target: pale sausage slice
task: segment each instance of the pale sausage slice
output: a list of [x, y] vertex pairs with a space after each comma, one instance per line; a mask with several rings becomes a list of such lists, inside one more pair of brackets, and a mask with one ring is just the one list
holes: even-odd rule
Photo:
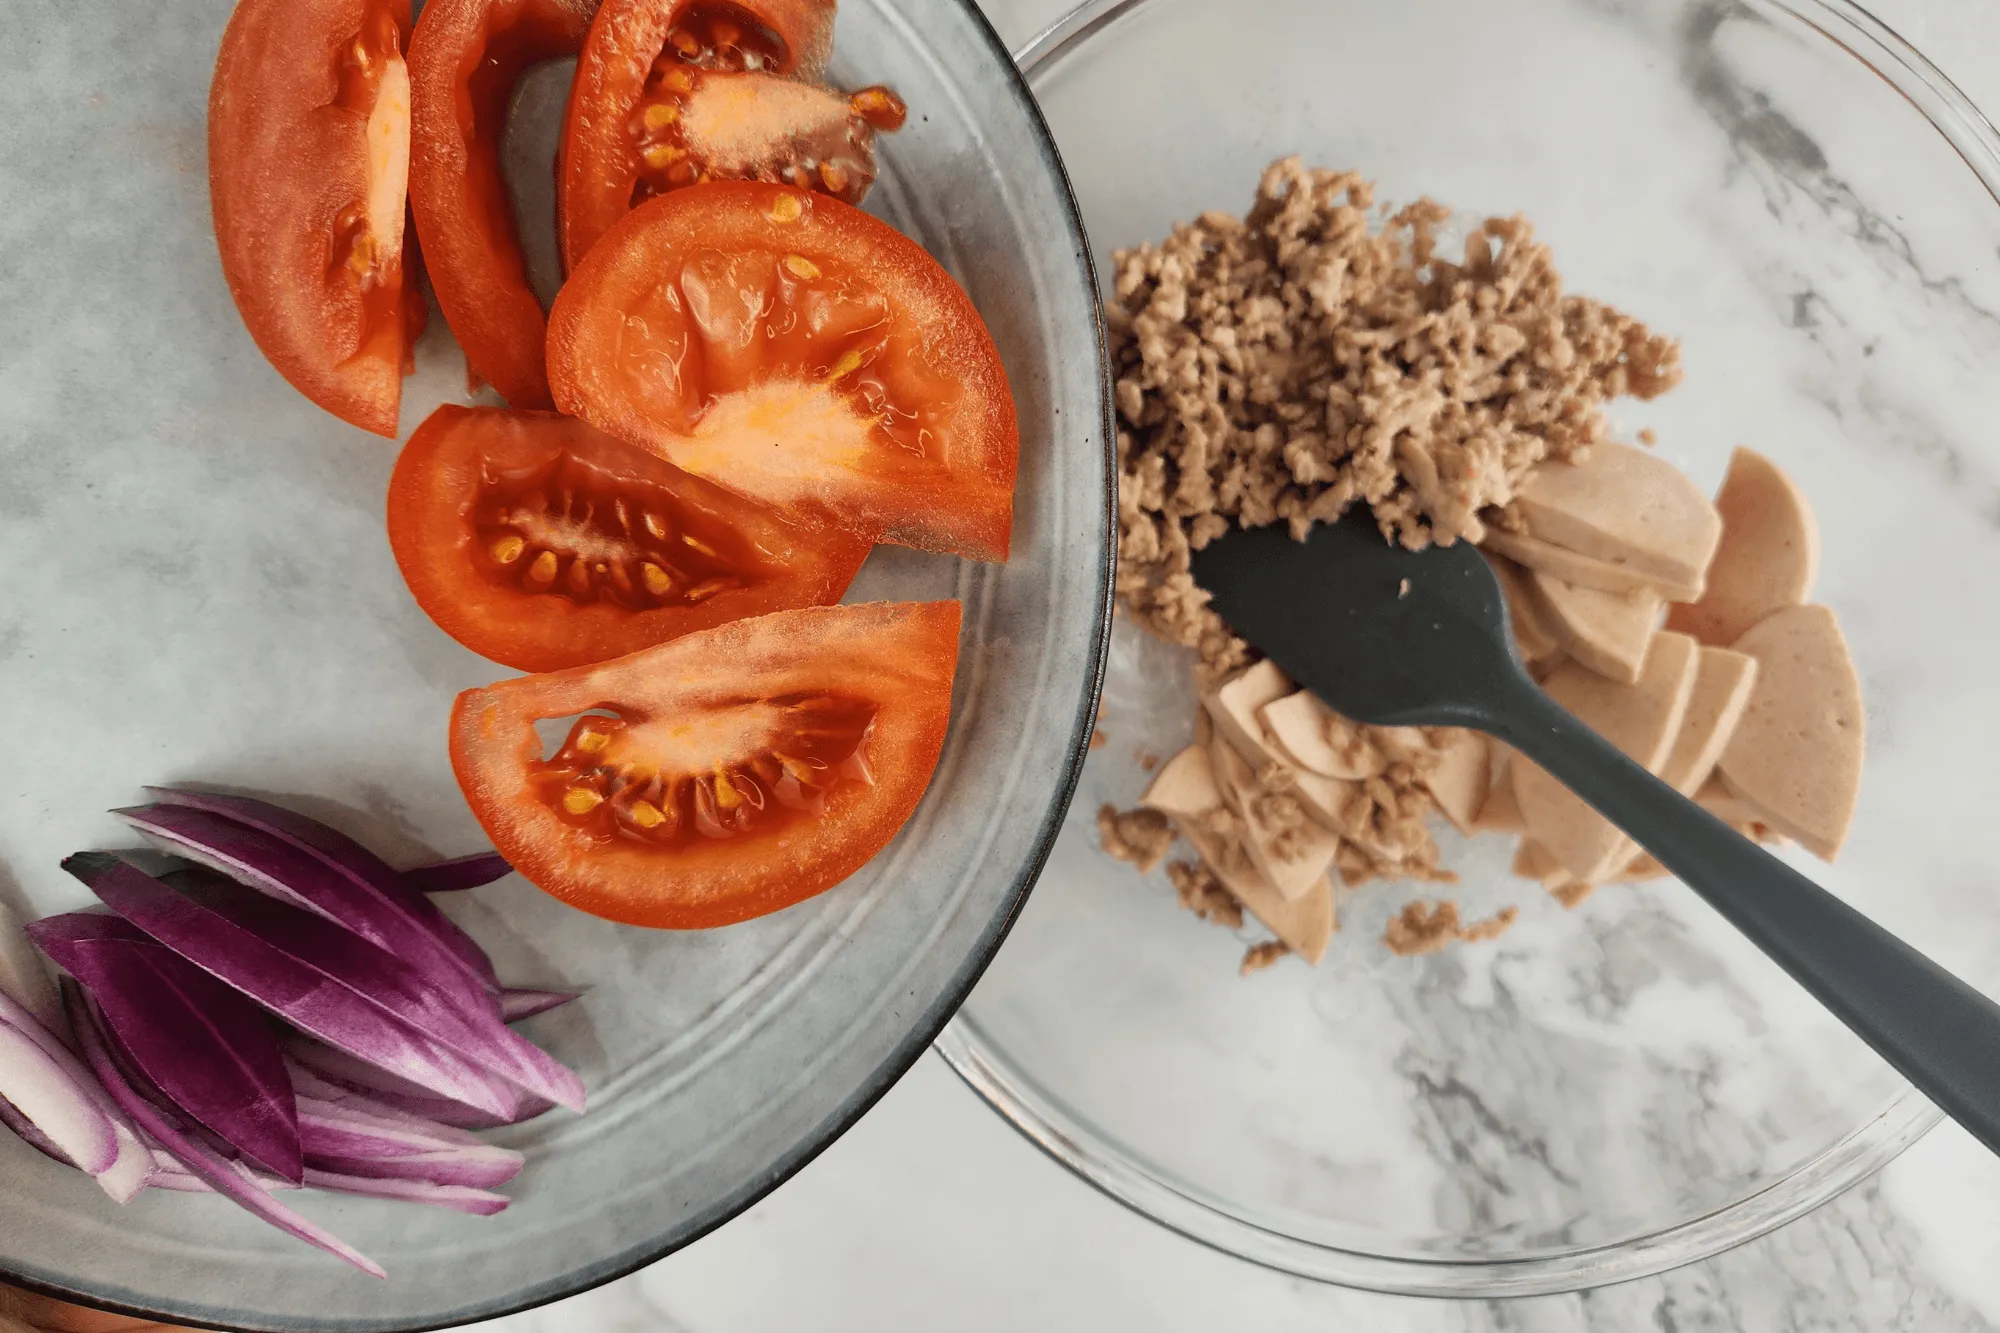
[[1626, 594], [1576, 587], [1539, 572], [1530, 575], [1530, 590], [1562, 647], [1579, 663], [1615, 681], [1630, 684], [1639, 680], [1650, 642], [1659, 625], [1664, 603], [1659, 593], [1649, 588]]
[[[1566, 663], [1550, 675], [1543, 688], [1561, 705], [1636, 762], [1656, 774], [1667, 759], [1684, 717], [1697, 674], [1698, 645], [1688, 636], [1665, 632], [1656, 635], [1639, 682], [1630, 685], [1613, 682], [1575, 663]], [[1548, 849], [1575, 881], [1599, 883], [1631, 855], [1626, 836], [1538, 766], [1518, 754], [1512, 761], [1516, 797], [1530, 835]]]
[[[1668, 757], [1657, 773], [1663, 780], [1691, 798], [1708, 782], [1718, 757], [1741, 718], [1748, 701], [1757, 666], [1754, 658], [1725, 649], [1702, 647], [1697, 655], [1695, 680], [1684, 715]], [[1616, 858], [1606, 851], [1606, 864], [1625, 868], [1611, 870], [1604, 883], [1640, 882], [1664, 876], [1666, 872], [1652, 857], [1632, 844], [1629, 838], [1621, 838], [1622, 851]]]
[[1708, 644], [1730, 645], [1775, 611], [1807, 602], [1819, 564], [1819, 536], [1815, 518], [1802, 493], [1774, 463], [1749, 449], [1737, 448], [1715, 503], [1723, 523], [1721, 540], [1709, 569], [1706, 591], [1697, 603], [1673, 607], [1669, 627], [1691, 634]]
[[[1695, 679], [1679, 730], [1658, 775], [1690, 797], [1702, 788], [1746, 707], [1756, 670], [1756, 660], [1726, 649], [1701, 648], [1697, 656]], [[1649, 855], [1635, 850], [1623, 869], [1612, 871], [1606, 883], [1635, 882], [1661, 877], [1665, 872]], [[1608, 854], [1609, 864], [1619, 863]], [[1504, 808], [1495, 817], [1505, 817]]]
[[1265, 733], [1257, 712], [1264, 706], [1294, 692], [1295, 688], [1274, 663], [1267, 659], [1240, 672], [1212, 693], [1203, 696], [1202, 702], [1217, 732], [1254, 766], [1268, 761], [1289, 762]]
[[1267, 734], [1287, 759], [1309, 772], [1336, 779], [1363, 779], [1379, 774], [1387, 765], [1387, 759], [1369, 738], [1365, 728], [1333, 712], [1308, 691], [1299, 690], [1264, 705], [1257, 713]]
[[1540, 882], [1545, 888], [1553, 889], [1573, 881], [1546, 847], [1530, 838], [1523, 838], [1517, 847], [1511, 868], [1515, 876]]
[[1475, 818], [1489, 790], [1490, 749], [1486, 736], [1466, 729], [1459, 737], [1440, 749], [1435, 763], [1422, 777], [1442, 813], [1463, 833], [1472, 833]]
[[1749, 704], [1717, 767], [1726, 788], [1750, 802], [1770, 825], [1829, 862], [1835, 859], [1850, 825], [1857, 800], [1865, 746], [1865, 722], [1859, 681], [1847, 644], [1832, 610], [1818, 604], [1783, 609], [1769, 616], [1737, 641], [1735, 649], [1758, 659], [1759, 669]]
[[1186, 747], [1163, 765], [1139, 802], [1142, 807], [1153, 809], [1182, 822], [1192, 821], [1220, 807], [1222, 798], [1205, 748], [1198, 743]]
[[1340, 838], [1310, 819], [1297, 830], [1289, 855], [1281, 855], [1278, 846], [1279, 829], [1260, 815], [1256, 798], [1262, 794], [1250, 764], [1226, 743], [1212, 744], [1210, 761], [1225, 801], [1246, 828], [1245, 845], [1260, 874], [1288, 901], [1307, 895], [1317, 881], [1323, 880], [1338, 849]]
[[1719, 776], [1713, 776], [1698, 790], [1694, 798], [1701, 807], [1725, 822], [1737, 826], [1764, 822], [1766, 814], [1752, 802], [1730, 791]]
[[1671, 752], [1658, 776], [1691, 799], [1708, 783], [1721, 754], [1736, 731], [1749, 702], [1758, 669], [1756, 658], [1728, 649], [1704, 646], [1699, 650], [1696, 679], [1685, 716]]
[[1473, 822], [1474, 830], [1514, 834], [1525, 833], [1526, 826], [1515, 797], [1511, 777], [1511, 751], [1496, 740], [1488, 743], [1492, 752], [1492, 778], [1489, 788]]
[[1181, 830], [1226, 890], [1290, 949], [1311, 964], [1321, 961], [1336, 925], [1332, 885], [1324, 873], [1306, 893], [1295, 899], [1285, 899], [1259, 872], [1240, 866], [1232, 867], [1219, 840], [1196, 826]]
[[1679, 468], [1645, 449], [1608, 441], [1593, 446], [1580, 463], [1546, 463], [1530, 473], [1513, 502], [1530, 536], [1591, 558], [1630, 569], [1651, 579], [1683, 584], [1703, 578], [1721, 535], [1721, 519], [1708, 499]]
[[1702, 596], [1705, 584], [1700, 576], [1689, 579], [1654, 577], [1628, 567], [1591, 558], [1523, 533], [1512, 533], [1491, 524], [1481, 544], [1482, 551], [1495, 552], [1523, 568], [1544, 573], [1577, 586], [1624, 593], [1653, 587], [1671, 602], [1694, 602]]
[[1230, 894], [1297, 954], [1316, 964], [1322, 957], [1336, 924], [1331, 884], [1323, 875], [1318, 887], [1289, 902], [1260, 873], [1237, 862], [1199, 822], [1200, 817], [1220, 808], [1222, 799], [1206, 749], [1198, 743], [1184, 749], [1163, 765], [1139, 804], [1176, 818], [1181, 831]]
[[1560, 653], [1561, 646], [1528, 588], [1528, 574], [1513, 562], [1490, 552], [1483, 552], [1493, 569], [1506, 601], [1511, 629], [1520, 658], [1525, 665], [1532, 667]]

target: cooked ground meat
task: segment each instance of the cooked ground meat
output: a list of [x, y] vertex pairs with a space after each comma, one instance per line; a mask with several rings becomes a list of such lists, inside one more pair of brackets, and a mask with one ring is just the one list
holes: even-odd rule
[[1418, 900], [1410, 903], [1388, 923], [1382, 942], [1393, 952], [1402, 956], [1413, 956], [1437, 952], [1453, 942], [1487, 940], [1498, 936], [1512, 925], [1518, 914], [1518, 909], [1510, 906], [1493, 916], [1474, 923], [1462, 925], [1458, 905], [1449, 899], [1433, 904]]
[[1101, 845], [1107, 853], [1138, 868], [1141, 874], [1149, 873], [1163, 861], [1176, 835], [1172, 821], [1157, 811], [1138, 809], [1122, 812], [1107, 803], [1099, 809], [1097, 818]]
[[[1452, 211], [1426, 198], [1371, 226], [1375, 187], [1356, 173], [1308, 169], [1294, 156], [1268, 166], [1244, 219], [1213, 211], [1175, 228], [1166, 240], [1117, 253], [1107, 316], [1114, 367], [1120, 473], [1118, 594], [1125, 611], [1150, 631], [1198, 652], [1197, 685], [1207, 685], [1252, 661], [1253, 651], [1224, 627], [1190, 573], [1190, 554], [1232, 527], [1289, 523], [1295, 536], [1367, 502], [1387, 538], [1409, 546], [1482, 540], [1489, 524], [1518, 527], [1506, 509], [1527, 474], [1545, 459], [1574, 460], [1607, 433], [1602, 404], [1624, 393], [1650, 399], [1680, 382], [1679, 345], [1610, 307], [1565, 292], [1549, 253], [1523, 218], [1489, 219], [1470, 230], [1457, 263], [1439, 253]], [[1435, 802], [1421, 780], [1443, 735], [1357, 726], [1355, 744], [1376, 746], [1395, 761], [1363, 785], [1334, 862], [1349, 887], [1377, 878], [1448, 880], [1426, 820]], [[1512, 921], [1511, 911], [1461, 931], [1453, 903], [1392, 922], [1390, 947], [1424, 953], [1453, 939], [1489, 937]], [[1218, 921], [1221, 886], [1186, 862], [1170, 869], [1183, 904]], [[1257, 813], [1285, 831], [1306, 817], [1281, 783], [1266, 781]], [[1127, 860], [1157, 856], [1111, 810], [1099, 816], [1107, 849]], [[1243, 856], [1239, 829], [1217, 829], [1225, 855]]]
[[1247, 949], [1240, 963], [1239, 972], [1241, 976], [1247, 976], [1271, 966], [1292, 952], [1283, 941], [1271, 940], [1254, 944]]
[[1246, 646], [1225, 631], [1189, 573], [1189, 555], [1235, 523], [1250, 528], [1287, 520], [1297, 535], [1366, 501], [1388, 536], [1411, 547], [1482, 537], [1491, 512], [1508, 504], [1526, 472], [1546, 457], [1569, 459], [1605, 435], [1602, 402], [1624, 393], [1650, 399], [1680, 381], [1679, 345], [1605, 305], [1563, 292], [1558, 271], [1524, 219], [1489, 219], [1469, 235], [1459, 264], [1436, 252], [1451, 211], [1428, 199], [1409, 205], [1372, 232], [1373, 185], [1355, 173], [1311, 170], [1289, 157], [1266, 169], [1247, 218], [1212, 212], [1176, 228], [1167, 240], [1116, 254], [1114, 295], [1107, 305], [1120, 429], [1120, 597], [1140, 622], [1171, 641], [1197, 648], [1214, 671], [1242, 665]]
[[1240, 928], [1244, 918], [1243, 909], [1204, 862], [1197, 860], [1173, 862], [1167, 866], [1167, 873], [1182, 906], [1195, 913], [1198, 918], [1212, 921], [1231, 929]]

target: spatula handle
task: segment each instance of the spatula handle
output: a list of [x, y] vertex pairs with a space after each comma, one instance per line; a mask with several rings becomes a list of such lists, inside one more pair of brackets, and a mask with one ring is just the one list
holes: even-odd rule
[[1994, 1152], [2000, 1153], [2000, 1006], [1743, 836], [1626, 757], [1521, 675], [1505, 705], [1480, 724], [1530, 758], [1609, 819], [1723, 915], [1928, 1097]]

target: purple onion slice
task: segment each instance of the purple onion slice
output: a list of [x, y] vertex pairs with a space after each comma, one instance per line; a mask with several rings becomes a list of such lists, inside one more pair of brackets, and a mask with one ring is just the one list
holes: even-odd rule
[[[294, 1097], [275, 1032], [258, 1008], [239, 993], [120, 919], [80, 913], [44, 919], [29, 928], [40, 947], [93, 996], [123, 1052], [176, 1110], [214, 1133], [238, 1155], [289, 1181], [299, 1182], [305, 1170]], [[103, 938], [96, 923], [110, 920], [131, 933], [129, 938]]]
[[62, 987], [69, 1015], [89, 1065], [101, 1084], [133, 1122], [171, 1154], [193, 1175], [241, 1206], [291, 1236], [322, 1249], [376, 1278], [386, 1278], [386, 1272], [363, 1254], [277, 1202], [239, 1171], [237, 1165], [218, 1155], [197, 1138], [186, 1133], [164, 1113], [127, 1085], [112, 1059], [102, 1031], [81, 990], [68, 983]]

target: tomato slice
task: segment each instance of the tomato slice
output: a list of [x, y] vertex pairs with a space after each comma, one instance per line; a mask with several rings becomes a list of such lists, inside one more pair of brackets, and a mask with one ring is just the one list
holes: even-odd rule
[[510, 200], [498, 163], [510, 95], [523, 70], [537, 62], [578, 53], [592, 18], [589, 0], [428, 0], [408, 47], [412, 98], [412, 145], [409, 175], [410, 201], [438, 303], [465, 353], [470, 370], [518, 407], [551, 407], [545, 368], [545, 314], [528, 281]]
[[405, 288], [404, 237], [410, 134], [410, 83], [403, 52], [410, 25], [410, 0], [240, 0], [225, 31], [211, 89], [208, 124], [211, 202], [223, 270], [245, 324], [263, 354], [288, 381], [322, 407], [364, 429], [394, 438], [413, 327], [420, 328], [420, 308]]
[[387, 513], [391, 547], [414, 598], [440, 628], [474, 652], [520, 670], [548, 671], [606, 660], [728, 621], [783, 609], [837, 602], [870, 551], [867, 542], [833, 530], [802, 528], [573, 419], [554, 414], [446, 406], [426, 420], [403, 450], [391, 480]]
[[783, 185], [717, 181], [664, 195], [639, 207], [605, 237], [570, 278], [551, 311], [548, 370], [559, 407], [741, 494], [887, 542], [989, 560], [1007, 558], [1018, 450], [1016, 414], [996, 347], [967, 295], [920, 246], [879, 220], [830, 198]]
[[[595, 915], [636, 925], [685, 929], [725, 925], [778, 910], [835, 886], [881, 850], [913, 813], [936, 767], [947, 728], [960, 622], [958, 602], [847, 605], [786, 611], [721, 626], [600, 665], [501, 682], [460, 695], [452, 717], [451, 754], [463, 794], [498, 851], [527, 878], [554, 896]], [[546, 759], [536, 722], [578, 716], [561, 747]]]
[[660, 193], [711, 178], [789, 180], [857, 202], [875, 178], [873, 133], [901, 126], [907, 111], [895, 94], [877, 86], [846, 97], [814, 83], [831, 48], [831, 0], [748, 0], [747, 7], [724, 0], [605, 0], [580, 56], [564, 131], [559, 176], [559, 234], [566, 266], [573, 269], [611, 226], [640, 201]]

